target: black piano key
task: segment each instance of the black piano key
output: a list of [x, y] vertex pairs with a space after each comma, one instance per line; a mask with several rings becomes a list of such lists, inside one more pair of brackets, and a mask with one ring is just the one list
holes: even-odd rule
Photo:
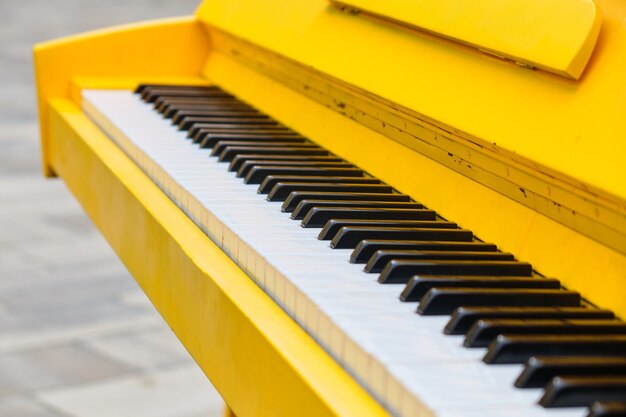
[[230, 146], [225, 149], [218, 158], [218, 161], [223, 162], [231, 162], [237, 155], [253, 154], [257, 155], [261, 154], [270, 155], [286, 155], [293, 156], [297, 155], [320, 156], [328, 155], [329, 152], [321, 148], [311, 148], [295, 147], [291, 146], [287, 147], [282, 147], [252, 146]]
[[[470, 259], [470, 254], [476, 257], [477, 260], [392, 260], [387, 263], [380, 274], [378, 281], [385, 284], [394, 283], [407, 283], [410, 277], [414, 275], [453, 275], [486, 276], [492, 275], [503, 276], [532, 276], [532, 266], [527, 263], [508, 260], [509, 254], [502, 254], [500, 260], [478, 260], [483, 253], [479, 252], [467, 252], [467, 258]], [[493, 259], [497, 259], [500, 253], [496, 252], [491, 252], [489, 256]]]
[[271, 165], [267, 166], [261, 165], [251, 167], [243, 182], [250, 184], [259, 184], [264, 183], [262, 188], [267, 188], [272, 189], [276, 182], [263, 183], [267, 176], [280, 177], [289, 178], [283, 181], [295, 181], [299, 177], [347, 177], [368, 178], [374, 183], [380, 183], [380, 180], [370, 177], [364, 177], [363, 171], [353, 168], [312, 167], [282, 166]]
[[[381, 272], [387, 263], [392, 260], [401, 260], [424, 259], [424, 253], [439, 253], [443, 254], [438, 259], [489, 259], [514, 260], [513, 255], [509, 254], [505, 256], [497, 256], [493, 257], [492, 253], [500, 253], [495, 250], [491, 251], [465, 251], [458, 248], [451, 250], [437, 248], [435, 249], [408, 250], [404, 249], [399, 250], [387, 249], [381, 249], [374, 252], [366, 262], [365, 269], [366, 272]], [[360, 244], [355, 248], [355, 252], [362, 245]], [[480, 254], [485, 254], [485, 257], [479, 258]]]
[[447, 287], [456, 288], [500, 288], [523, 289], [556, 289], [560, 288], [560, 281], [552, 279], [542, 279], [531, 277], [514, 277], [492, 276], [434, 276], [420, 275], [411, 277], [400, 296], [401, 301], [408, 302], [413, 302], [420, 301], [425, 294], [432, 288], [443, 288]]
[[391, 186], [380, 184], [373, 184], [339, 183], [335, 184], [317, 183], [308, 183], [286, 182], [284, 183], [278, 183], [272, 188], [267, 197], [268, 201], [283, 201], [288, 197], [291, 192], [298, 191], [317, 191], [340, 192], [353, 193], [357, 192], [372, 193], [390, 193], [394, 190]]
[[233, 97], [229, 94], [220, 90], [187, 90], [181, 89], [177, 90], [173, 89], [155, 89], [145, 90], [141, 93], [141, 98], [148, 103], [153, 103], [158, 97], [170, 97], [174, 96], [179, 97], [201, 97], [205, 98], [216, 97]]
[[[227, 119], [223, 121], [216, 121], [213, 123], [198, 123], [190, 127], [187, 133], [187, 137], [191, 139], [195, 143], [201, 142], [199, 136], [200, 132], [212, 132], [218, 130], [223, 131], [228, 130], [253, 129], [258, 132], [265, 130], [272, 130], [283, 129], [283, 127], [278, 124], [272, 123], [265, 123], [269, 121], [260, 119], [256, 121], [261, 123], [238, 123], [238, 121], [234, 119]], [[195, 139], [197, 135], [199, 139]]]
[[217, 106], [222, 106], [225, 108], [243, 108], [250, 109], [251, 107], [241, 104], [235, 100], [230, 98], [220, 98], [216, 99], [208, 98], [190, 98], [170, 97], [164, 96], [156, 99], [153, 103], [153, 108], [165, 118], [170, 118], [173, 116], [173, 112], [184, 109], [191, 109], [207, 107], [213, 108]]
[[[295, 163], [299, 162], [306, 163], [311, 162], [347, 164], [345, 161], [338, 157], [325, 155], [319, 156], [297, 155], [269, 155], [247, 154], [242, 154], [234, 158], [229, 165], [228, 171], [240, 173], [239, 172], [246, 163], [251, 167], [255, 164], [275, 162], [288, 163]], [[245, 175], [247, 172], [243, 171], [241, 175]], [[352, 166], [354, 165], [349, 164], [347, 165]]]
[[477, 321], [467, 332], [464, 342], [464, 346], [469, 347], [487, 347], [499, 334], [519, 334], [523, 335], [536, 334], [582, 334], [586, 335], [597, 334], [619, 334], [626, 335], [626, 323], [614, 320], [545, 320], [511, 319], [486, 319]]
[[541, 356], [529, 358], [525, 365], [524, 369], [515, 382], [515, 386], [519, 388], [540, 388], [549, 383], [552, 378], [559, 376], [626, 376], [626, 352], [624, 356], [616, 357], [570, 356], [560, 357], [545, 357]]
[[308, 177], [285, 176], [277, 175], [268, 175], [260, 185], [257, 191], [260, 194], [267, 194], [278, 184], [298, 183], [341, 184], [365, 184], [363, 185], [371, 184], [373, 185], [380, 184], [380, 180], [370, 177], [335, 177], [331, 176], [325, 177], [318, 177], [314, 176]]
[[415, 241], [419, 240], [430, 241], [473, 241], [473, 235], [471, 231], [463, 229], [383, 229], [353, 226], [355, 227], [343, 227], [331, 242], [330, 247], [338, 249], [353, 249], [363, 240], [369, 239], [392, 240], [408, 240]]
[[278, 130], [274, 131], [260, 131], [239, 129], [237, 130], [234, 129], [230, 130], [224, 130], [206, 134], [201, 141], [196, 141], [194, 137], [193, 142], [199, 144], [200, 148], [207, 149], [213, 148], [217, 144], [223, 141], [243, 141], [266, 142], [279, 141], [299, 142], [301, 143], [306, 141], [306, 139], [295, 133], [288, 131], [282, 131]]
[[180, 130], [188, 130], [194, 126], [210, 127], [209, 125], [223, 124], [252, 125], [280, 126], [277, 122], [267, 117], [260, 117], [256, 115], [251, 115], [237, 116], [233, 115], [232, 117], [228, 116], [187, 117], [182, 119], [177, 125]]
[[134, 91], [134, 93], [140, 95], [144, 93], [144, 91], [153, 91], [156, 89], [160, 90], [191, 91], [222, 91], [219, 87], [210, 85], [183, 85], [161, 84], [143, 83], [138, 85]]
[[173, 119], [184, 114], [187, 116], [198, 116], [217, 109], [223, 109], [243, 111], [254, 112], [258, 113], [258, 111], [251, 107], [235, 101], [230, 102], [226, 101], [216, 102], [209, 101], [204, 103], [200, 102], [190, 102], [180, 101], [180, 102], [157, 99], [154, 103], [154, 107], [165, 119]]
[[215, 156], [219, 158], [226, 149], [236, 146], [239, 147], [253, 147], [274, 148], [282, 148], [286, 147], [308, 149], [321, 149], [316, 145], [309, 142], [290, 142], [281, 140], [275, 141], [265, 141], [260, 143], [253, 141], [233, 141], [229, 140], [227, 141], [222, 141], [216, 144], [212, 149], [210, 155]]
[[312, 147], [317, 147], [317, 145], [307, 142], [305, 138], [292, 134], [281, 134], [275, 135], [266, 133], [261, 131], [257, 133], [220, 133], [211, 135], [212, 143], [210, 147], [200, 144], [200, 148], [205, 149], [212, 149], [213, 154], [219, 154], [225, 146], [280, 146], [276, 143], [281, 143], [288, 146], [299, 146], [306, 145]]
[[[140, 95], [146, 89], [152, 87], [161, 86], [165, 86], [167, 87], [169, 85], [158, 84], [140, 83], [133, 91], [134, 94]], [[202, 86], [201, 86], [199, 87], [204, 87]]]
[[354, 208], [328, 207], [313, 207], [302, 221], [302, 226], [308, 228], [323, 227], [330, 219], [373, 220], [409, 220], [434, 221], [436, 218], [436, 214], [433, 210], [419, 209], [396, 209], [374, 208], [362, 208], [358, 207]]
[[614, 376], [566, 377], [556, 377], [546, 386], [545, 393], [539, 401], [539, 404], [546, 408], [565, 407], [578, 407], [587, 406], [597, 401], [626, 401], [626, 377]]
[[449, 315], [456, 309], [463, 306], [506, 306], [529, 307], [537, 306], [556, 307], [575, 307], [580, 305], [580, 294], [576, 292], [561, 290], [515, 289], [497, 289], [483, 288], [479, 289], [463, 288], [435, 288], [430, 289], [420, 301], [417, 311], [420, 315]]
[[352, 169], [356, 168], [354, 166], [345, 162], [331, 162], [311, 161], [303, 160], [299, 161], [287, 160], [249, 160], [242, 163], [236, 175], [238, 177], [246, 177], [250, 171], [254, 167], [272, 166], [279, 167], [308, 168], [314, 169], [315, 168], [331, 168]]
[[417, 241], [372, 240], [364, 240], [359, 243], [351, 255], [350, 260], [351, 263], [367, 263], [374, 253], [379, 250], [392, 250], [403, 251], [407, 250], [424, 251], [431, 251], [435, 250], [448, 251], [471, 251], [492, 252], [497, 251], [496, 245], [477, 241], [475, 242], [456, 242], [434, 241], [429, 242]]
[[191, 139], [193, 143], [202, 143], [206, 135], [212, 133], [238, 132], [245, 131], [252, 131], [258, 134], [271, 134], [276, 131], [285, 132], [294, 132], [285, 127], [277, 124], [264, 124], [252, 123], [240, 124], [236, 123], [232, 120], [222, 123], [200, 123], [193, 126], [187, 131], [187, 138]]
[[178, 110], [202, 110], [206, 108], [210, 110], [214, 109], [218, 107], [225, 109], [237, 109], [252, 110], [258, 113], [259, 111], [251, 106], [237, 100], [231, 97], [191, 97], [163, 96], [156, 99], [153, 104], [153, 108], [167, 118], [166, 112]]
[[[325, 201], [323, 200], [336, 201], [350, 201], [373, 202], [379, 201], [407, 203], [411, 202], [409, 195], [394, 193], [339, 193], [317, 192], [292, 192], [281, 207], [281, 211], [286, 212], [293, 212], [300, 202], [304, 200]], [[420, 203], [418, 208], [423, 208]], [[395, 207], [400, 209], [403, 207]]]
[[515, 307], [461, 307], [455, 310], [445, 328], [443, 333], [451, 335], [465, 334], [476, 321], [483, 319], [562, 319], [614, 319], [615, 317], [611, 311], [592, 308], [580, 307], [574, 308], [540, 307], [523, 308]]
[[191, 89], [151, 88], [143, 91], [140, 95], [141, 99], [148, 103], [153, 103], [160, 98], [185, 99], [203, 99], [207, 100], [216, 99], [228, 99], [233, 100], [234, 98], [229, 94], [219, 89], [213, 89], [209, 88], [201, 89]]
[[208, 117], [247, 117], [268, 119], [269, 117], [253, 109], [220, 105], [216, 106], [206, 106], [201, 110], [189, 110], [179, 109], [167, 113], [171, 114], [172, 124], [178, 125], [183, 123], [186, 119]]
[[491, 252], [477, 251], [446, 251], [442, 250], [436, 251], [421, 250], [423, 251], [409, 250], [379, 250], [373, 254], [366, 264], [364, 271], [372, 273], [381, 272], [390, 260], [410, 260], [433, 259], [444, 259], [491, 260], [514, 260], [514, 256], [510, 253], [505, 254], [495, 251]]
[[[242, 125], [255, 123], [256, 124], [275, 124], [277, 123], [265, 115], [248, 111], [225, 109], [217, 109], [210, 112], [207, 111], [205, 116], [198, 116], [182, 115], [172, 118], [172, 124], [178, 126], [180, 130], [187, 130], [193, 125], [197, 123], [211, 123], [214, 121], [218, 122], [231, 120], [238, 124], [240, 120]], [[270, 121], [272, 123], [267, 123], [266, 121]]]
[[456, 229], [459, 227], [456, 223], [444, 221], [400, 220], [385, 220], [343, 219], [331, 219], [325, 224], [318, 236], [318, 240], [332, 240], [342, 227], [357, 226], [383, 228], [409, 228], [414, 229], [418, 228], [431, 229], [439, 228], [452, 229]]
[[626, 350], [626, 336], [618, 335], [500, 335], [490, 344], [483, 361], [488, 364], [521, 364], [527, 361], [530, 357], [537, 356], [622, 356]]
[[[315, 208], [321, 208], [325, 207], [332, 208], [386, 208], [409, 209], [422, 209], [423, 207], [420, 203], [399, 201], [377, 201], [372, 199], [363, 201], [357, 200], [309, 200], [305, 199], [300, 201], [292, 212], [291, 218], [294, 220], [302, 220]], [[381, 199], [387, 196], [393, 196], [397, 194], [385, 193], [380, 193]], [[292, 192], [285, 201], [285, 202], [296, 192]], [[328, 193], [332, 195], [337, 193]], [[349, 192], [344, 195], [349, 195]]]
[[171, 96], [163, 95], [165, 96], [160, 96], [154, 101], [153, 106], [162, 108], [166, 106], [170, 106], [199, 105], [217, 105], [221, 104], [228, 105], [233, 105], [250, 106], [240, 101], [233, 97], [225, 96], [206, 97], [184, 96]]
[[587, 417], [626, 417], [626, 399], [621, 401], [598, 401], [593, 403], [590, 408], [590, 411]]
[[187, 97], [165, 96], [160, 96], [153, 103], [153, 108], [159, 112], [164, 116], [173, 110], [180, 108], [195, 106], [220, 106], [238, 108], [252, 108], [230, 97]]
[[133, 92], [136, 94], [141, 94], [143, 91], [151, 89], [167, 89], [184, 90], [182, 89], [191, 90], [199, 90], [210, 89], [219, 90], [220, 88], [214, 85], [190, 85], [170, 84], [148, 83], [140, 83]]
[[296, 145], [307, 143], [304, 138], [294, 135], [272, 135], [260, 133], [261, 134], [237, 134], [228, 133], [224, 134], [219, 134], [210, 136], [213, 140], [212, 146], [204, 146], [200, 143], [200, 148], [205, 149], [212, 148], [212, 151], [219, 153], [223, 147], [232, 145], [245, 146], [263, 146], [267, 144], [279, 143], [288, 144], [298, 144]]
[[222, 102], [192, 103], [173, 103], [164, 101], [159, 104], [158, 99], [154, 104], [156, 110], [161, 113], [164, 118], [171, 119], [173, 124], [177, 125], [183, 117], [197, 117], [222, 114], [227, 115], [225, 112], [238, 112], [243, 115], [254, 114], [252, 115], [260, 114], [258, 111], [251, 107], [234, 102]]

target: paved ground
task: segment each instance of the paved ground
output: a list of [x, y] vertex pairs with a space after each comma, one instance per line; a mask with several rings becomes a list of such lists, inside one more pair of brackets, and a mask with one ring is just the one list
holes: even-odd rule
[[221, 415], [222, 406], [220, 398], [70, 195], [60, 180], [45, 180], [40, 176], [39, 151], [30, 46], [35, 42], [112, 24], [190, 13], [198, 1], [124, 0], [95, 1], [77, 0], [24, 0], [16, 1], [0, 0], [0, 177], [0, 417], [207, 417]]

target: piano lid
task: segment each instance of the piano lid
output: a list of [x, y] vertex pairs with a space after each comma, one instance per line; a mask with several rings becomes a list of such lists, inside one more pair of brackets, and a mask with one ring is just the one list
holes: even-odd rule
[[330, 0], [340, 8], [420, 30], [458, 42], [515, 62], [523, 66], [542, 69], [568, 78], [579, 79], [593, 51], [601, 26], [600, 12], [593, 0], [441, 0], [435, 1], [417, 0], [397, 0], [384, 2], [369, 0]]
[[[588, 201], [605, 201], [622, 219], [626, 206], [626, 166], [623, 162], [626, 154], [626, 125], [623, 121], [626, 102], [625, 51], [626, 45], [626, 3], [620, 0], [596, 0], [602, 11], [602, 29], [590, 60], [581, 78], [574, 80], [543, 71], [533, 71], [440, 37], [340, 11], [327, 0], [288, 1], [276, 0], [212, 0], [201, 3], [195, 15], [209, 28], [216, 28], [272, 52], [267, 56], [280, 67], [283, 61], [295, 62], [309, 72], [298, 79], [291, 70], [277, 71], [269, 76], [291, 86], [305, 83], [315, 73], [330, 81], [314, 88], [318, 91], [329, 91], [337, 80], [349, 90], [363, 95], [399, 117], [408, 114], [456, 137], [456, 143], [472, 147], [479, 152], [507, 162], [508, 168], [498, 168], [496, 174], [506, 180], [513, 167], [520, 167], [543, 181], [537, 192], [550, 201], [552, 191], [544, 185], [556, 178], [566, 190], [575, 190]], [[269, 71], [271, 63], [263, 60], [258, 50], [245, 55], [239, 46], [229, 45], [218, 54], [228, 54], [259, 71]], [[448, 150], [475, 168], [479, 163], [474, 152], [472, 157]], [[415, 142], [428, 140], [416, 134], [410, 139]], [[305, 94], [309, 83], [297, 91]], [[400, 121], [392, 127], [403, 128]]]

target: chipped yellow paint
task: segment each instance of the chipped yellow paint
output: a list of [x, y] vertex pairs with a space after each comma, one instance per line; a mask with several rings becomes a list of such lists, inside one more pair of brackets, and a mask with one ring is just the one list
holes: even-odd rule
[[225, 54], [276, 81], [398, 142], [403, 144], [468, 177], [614, 249], [626, 254], [626, 201], [594, 188], [497, 146], [472, 137], [457, 129], [433, 121], [409, 109], [374, 95], [359, 88], [304, 66], [213, 28], [210, 31], [215, 50]]
[[[565, 286], [578, 290], [593, 303], [613, 310], [622, 317], [626, 317], [626, 299], [622, 296], [626, 281], [626, 256], [510, 198], [505, 196], [454, 170], [334, 110], [326, 103], [321, 103], [284, 84], [271, 78], [227, 54], [215, 51], [205, 69], [205, 74], [224, 88], [320, 144], [438, 212], [446, 218], [472, 230], [483, 240], [497, 243], [500, 249], [513, 253], [521, 260], [531, 262], [540, 273], [560, 279]], [[355, 103], [346, 100], [346, 105]]]
[[623, 121], [623, 110], [626, 106], [626, 78], [623, 74], [626, 63], [626, 2], [619, 0], [598, 0], [597, 4], [602, 11], [602, 28], [593, 54], [580, 81], [575, 81], [541, 71], [532, 71], [488, 56], [437, 37], [388, 25], [340, 12], [325, 0], [290, 1], [274, 0], [213, 0], [203, 2], [196, 14], [207, 26], [216, 28], [287, 58], [317, 72], [322, 73], [414, 112], [425, 120], [432, 120], [439, 126], [450, 126], [464, 134], [466, 139], [476, 138], [485, 149], [496, 143], [493, 152], [506, 152], [530, 163], [526, 168], [543, 167], [536, 172], [539, 177], [555, 173], [591, 191], [592, 200], [612, 195], [623, 215], [626, 198], [626, 166], [623, 162], [626, 151], [626, 125]]

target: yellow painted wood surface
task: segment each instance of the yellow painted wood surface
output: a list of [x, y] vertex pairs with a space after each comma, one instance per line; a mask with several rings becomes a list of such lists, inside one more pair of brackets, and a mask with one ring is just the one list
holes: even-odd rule
[[40, 119], [44, 173], [49, 176], [54, 175], [48, 162], [48, 136], [47, 103], [51, 98], [66, 97], [70, 96], [73, 78], [90, 77], [161, 79], [168, 77], [175, 79], [186, 79], [199, 76], [201, 68], [206, 59], [209, 48], [208, 38], [201, 25], [192, 17], [159, 20], [110, 28], [42, 43], [35, 46], [34, 57]]
[[443, 37], [528, 67], [537, 68], [573, 79], [579, 79], [594, 49], [601, 25], [600, 11], [593, 0], [440, 0], [436, 1], [420, 0], [396, 0], [388, 2], [373, 0], [331, 0], [340, 7], [351, 13], [358, 13]]
[[388, 417], [384, 410], [216, 246], [86, 117], [73, 102], [59, 99], [52, 101], [50, 107], [50, 162], [54, 171], [60, 175], [163, 316], [237, 416], [355, 416]]
[[495, 143], [499, 149], [516, 154], [575, 180], [578, 184], [626, 199], [626, 166], [623, 162], [626, 152], [626, 125], [623, 121], [623, 110], [626, 106], [626, 79], [623, 75], [626, 64], [626, 3], [620, 0], [597, 0], [602, 13], [602, 27], [597, 44], [586, 70], [578, 82], [540, 71], [532, 71], [435, 37], [342, 13], [323, 0], [292, 1], [270, 0], [213, 0], [203, 2], [196, 14], [202, 21], [289, 58], [419, 113], [425, 118], [452, 127], [486, 147]]
[[306, 66], [212, 27], [210, 33], [214, 53], [224, 55], [295, 91], [306, 98], [311, 99], [440, 163], [492, 189], [622, 253], [626, 255], [626, 201], [520, 156], [514, 152], [508, 151], [494, 144], [487, 144], [476, 138], [468, 137], [454, 128], [426, 118], [410, 109]]
[[190, 18], [137, 25], [40, 45], [35, 52], [45, 172], [62, 176], [188, 349], [238, 415], [385, 415], [383, 411], [220, 251], [67, 100], [86, 86], [128, 86], [140, 80], [185, 80], [195, 83], [209, 78], [316, 141], [466, 227], [534, 265], [544, 274], [556, 277], [597, 304], [626, 317], [624, 291], [626, 264], [624, 256], [418, 153], [299, 94], [236, 61], [223, 52], [211, 53], [205, 25], [213, 25], [269, 48], [280, 54], [420, 114], [424, 119], [455, 128], [453, 133], [495, 152], [502, 150], [516, 163], [516, 155], [574, 180], [577, 186], [616, 197], [618, 204], [626, 199], [624, 155], [626, 126], [621, 120], [626, 99], [625, 54], [621, 53], [626, 42], [626, 4], [617, 0], [598, 0], [604, 14], [598, 45], [586, 72], [578, 83], [542, 72], [526, 70], [441, 40], [340, 13], [321, 0], [290, 2], [274, 0], [213, 0], [202, 4], [197, 15], [204, 25]]
[[497, 243], [500, 249], [515, 254], [520, 260], [531, 262], [540, 273], [561, 280], [565, 286], [579, 291], [592, 302], [600, 306], [613, 309], [620, 317], [626, 317], [626, 299], [623, 295], [626, 284], [626, 256], [478, 183], [455, 171], [302, 95], [225, 54], [215, 53], [206, 69], [207, 76], [252, 105], [262, 107], [265, 112], [330, 150], [440, 213], [444, 217], [474, 231], [483, 240]]

